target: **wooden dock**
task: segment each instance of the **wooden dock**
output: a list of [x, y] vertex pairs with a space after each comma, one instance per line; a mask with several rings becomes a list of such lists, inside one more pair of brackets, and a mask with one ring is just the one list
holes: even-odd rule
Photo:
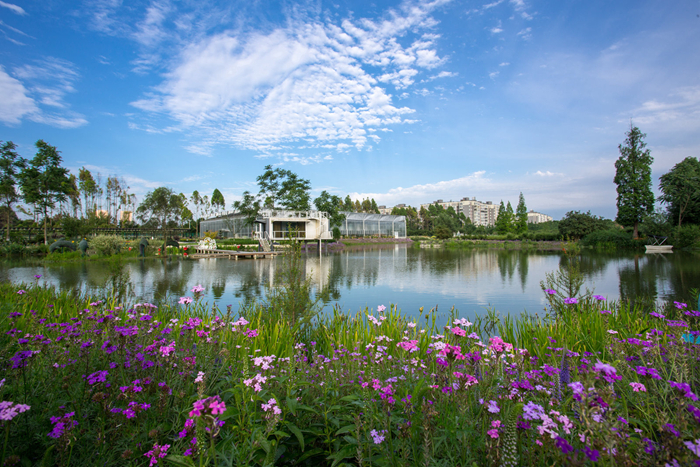
[[280, 254], [283, 252], [273, 251], [254, 252], [248, 251], [229, 250], [209, 249], [195, 247], [195, 253], [190, 256], [194, 259], [209, 258], [225, 258], [237, 260], [240, 258], [251, 258], [255, 260], [261, 258], [272, 257]]

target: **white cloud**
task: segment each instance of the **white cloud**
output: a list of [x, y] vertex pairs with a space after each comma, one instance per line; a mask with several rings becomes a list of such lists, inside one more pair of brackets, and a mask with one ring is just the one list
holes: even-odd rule
[[526, 8], [526, 6], [524, 0], [510, 0], [510, 2], [514, 7], [516, 11], [520, 11]]
[[428, 80], [433, 80], [441, 78], [455, 77], [458, 76], [458, 72], [443, 71], [435, 75], [429, 77]]
[[490, 9], [497, 6], [501, 4], [505, 0], [497, 0], [493, 2], [488, 4], [483, 5], [482, 8], [485, 10]]
[[503, 62], [498, 65], [501, 67], [508, 66], [511, 64], [508, 62]]
[[654, 99], [645, 102], [631, 113], [635, 125], [640, 125], [649, 128], [658, 129], [662, 127], [669, 130], [697, 130], [700, 126], [700, 86], [687, 86], [675, 90], [662, 101]]
[[503, 31], [502, 27], [498, 26], [490, 29], [490, 32], [494, 34], [497, 34], [503, 32]]
[[21, 15], [25, 15], [27, 14], [25, 10], [19, 6], [18, 6], [14, 4], [4, 2], [0, 0], [0, 7], [3, 7], [8, 9], [17, 14]]
[[529, 40], [532, 36], [531, 34], [532, 28], [530, 27], [523, 29], [516, 34], [525, 40]]
[[[390, 10], [382, 20], [343, 20], [340, 25], [292, 20], [290, 26], [265, 33], [243, 33], [231, 30], [190, 42], [172, 64], [164, 82], [131, 105], [147, 112], [167, 114], [183, 127], [200, 133], [209, 141], [269, 152], [281, 144], [319, 143], [352, 145], [359, 149], [368, 149], [368, 130], [406, 122], [404, 116], [413, 112], [411, 108], [394, 106], [393, 97], [380, 83], [392, 84], [397, 90], [413, 86], [416, 75], [441, 65], [447, 58], [439, 56], [435, 48], [436, 34], [417, 34], [437, 23], [429, 14], [446, 0], [422, 4], [407, 2], [398, 11]], [[295, 161], [308, 164], [316, 160], [312, 157]]]
[[562, 176], [564, 175], [560, 173], [555, 173], [548, 170], [544, 172], [543, 172], [539, 170], [533, 174], [542, 177]]
[[27, 95], [27, 90], [20, 81], [7, 74], [0, 65], [0, 96], [3, 96], [0, 100], [0, 120], [6, 124], [10, 124], [14, 125], [19, 124], [24, 116], [37, 113], [38, 109], [33, 99]]
[[493, 80], [501, 73], [498, 71], [493, 72], [489, 73], [489, 78]]

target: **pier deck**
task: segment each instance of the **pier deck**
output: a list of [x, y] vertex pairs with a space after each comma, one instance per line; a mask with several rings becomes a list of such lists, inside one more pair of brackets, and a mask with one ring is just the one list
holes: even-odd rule
[[194, 259], [207, 258], [225, 258], [237, 260], [240, 258], [249, 258], [256, 259], [275, 256], [280, 254], [283, 252], [273, 251], [253, 252], [247, 251], [207, 249], [195, 247], [195, 253], [190, 256]]

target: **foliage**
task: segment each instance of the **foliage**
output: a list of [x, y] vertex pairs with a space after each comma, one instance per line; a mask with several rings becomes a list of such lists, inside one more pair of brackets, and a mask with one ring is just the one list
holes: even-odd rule
[[182, 199], [170, 189], [165, 187], [160, 187], [148, 193], [137, 209], [137, 215], [142, 221], [155, 220], [163, 231], [163, 242], [167, 237], [167, 229], [170, 222], [177, 222], [182, 212]]
[[589, 234], [598, 230], [603, 230], [612, 228], [614, 224], [610, 221], [592, 214], [589, 211], [585, 213], [578, 211], [570, 211], [558, 222], [558, 227], [559, 233], [562, 238], [579, 239], [584, 237]]
[[328, 213], [329, 219], [329, 224], [331, 228], [340, 226], [347, 216], [341, 212], [343, 209], [343, 201], [339, 196], [331, 195], [325, 190], [314, 200], [314, 204], [318, 210]]
[[635, 243], [632, 238], [631, 234], [621, 229], [609, 229], [607, 230], [599, 230], [586, 235], [586, 236], [581, 239], [581, 243], [583, 246], [592, 247], [603, 250], [615, 250], [637, 248], [642, 247], [642, 243]]
[[653, 159], [643, 140], [646, 136], [637, 127], [631, 126], [624, 144], [619, 146], [620, 156], [615, 164], [616, 170], [614, 181], [617, 186], [617, 207], [618, 211], [616, 221], [624, 226], [633, 226], [634, 230], [633, 238], [638, 238], [638, 224], [643, 220], [644, 216], [654, 212], [654, 197], [651, 186], [651, 166]]
[[48, 210], [54, 208], [56, 203], [66, 200], [66, 193], [69, 187], [68, 169], [61, 167], [62, 159], [55, 147], [49, 145], [42, 140], [38, 140], [35, 144], [37, 148], [37, 152], [34, 158], [24, 167], [19, 176], [21, 189], [25, 202], [36, 205], [44, 217], [44, 243], [48, 244], [47, 232]]
[[242, 199], [234, 202], [233, 207], [238, 213], [243, 215], [247, 225], [252, 226], [256, 219], [261, 208], [261, 202], [256, 196], [247, 191], [243, 192]]
[[677, 227], [674, 232], [673, 241], [674, 248], [681, 249], [695, 247], [700, 239], [700, 226], [694, 225], [682, 225], [684, 226]]
[[96, 210], [95, 203], [95, 198], [100, 190], [101, 190], [90, 171], [83, 166], [79, 171], [79, 189], [83, 196], [84, 200], [84, 215], [87, 216], [88, 212], [93, 212]]
[[435, 237], [439, 239], [444, 240], [451, 238], [453, 236], [452, 233], [449, 228], [443, 225], [440, 225], [435, 228], [434, 233]]
[[519, 201], [516, 210], [515, 221], [515, 230], [517, 234], [522, 235], [528, 231], [527, 213], [527, 209], [524, 197], [521, 191], [519, 197]]
[[116, 235], [98, 235], [89, 239], [89, 246], [94, 249], [100, 254], [107, 256], [120, 252], [120, 249], [124, 246], [125, 242], [122, 238]]
[[580, 262], [580, 248], [577, 243], [569, 242], [564, 245], [564, 251], [558, 271], [545, 273], [545, 280], [541, 281], [540, 285], [546, 296], [552, 309], [559, 311], [566, 309], [565, 305], [567, 300], [587, 300], [593, 292], [587, 288], [582, 292], [582, 288], [585, 282], [585, 277], [581, 271]]
[[221, 192], [217, 189], [215, 189], [211, 197], [211, 205], [219, 209], [219, 210], [223, 210], [225, 206], [225, 200]]
[[516, 230], [515, 223], [515, 218], [511, 203], [508, 200], [507, 207], [505, 206], [502, 200], [499, 209], [498, 216], [496, 220], [495, 227], [496, 232], [501, 234], [505, 234], [513, 232]]
[[91, 234], [92, 228], [87, 219], [80, 219], [76, 217], [66, 216], [62, 216], [60, 223], [61, 229], [64, 235], [68, 238], [81, 238]]
[[4, 142], [0, 141], [0, 201], [3, 205], [6, 225], [6, 240], [10, 242], [10, 228], [13, 214], [12, 205], [20, 199], [20, 195], [16, 188], [18, 183], [20, 171], [25, 167], [26, 162], [15, 152], [16, 146], [12, 141]]
[[340, 228], [336, 226], [337, 227], [333, 227], [332, 231], [333, 239], [337, 242], [341, 237], [341, 233]]
[[265, 172], [256, 178], [260, 191], [259, 195], [263, 206], [267, 208], [281, 207], [285, 209], [299, 211], [306, 211], [310, 209], [310, 184], [309, 180], [303, 179], [296, 174], [288, 170], [279, 168], [273, 169], [271, 165], [265, 166]]
[[678, 226], [680, 227], [685, 216], [686, 222], [693, 224], [700, 224], [700, 161], [693, 157], [688, 157], [681, 162], [677, 164], [668, 172], [660, 177], [660, 181], [659, 186], [663, 194], [659, 198], [660, 201], [668, 205], [668, 209], [670, 216], [674, 219], [678, 219]]
[[3, 402], [29, 406], [6, 417], [6, 457], [15, 456], [20, 465], [154, 465], [149, 456], [168, 465], [324, 466], [355, 465], [395, 466], [416, 465], [616, 465], [623, 466], [690, 465], [698, 458], [690, 448], [700, 436], [696, 398], [700, 382], [697, 345], [684, 343], [680, 336], [686, 328], [697, 329], [698, 316], [684, 304], [658, 309], [612, 303], [599, 296], [566, 305], [545, 317], [499, 318], [493, 311], [471, 323], [451, 313], [447, 329], [437, 326], [435, 314], [428, 313], [416, 322], [392, 307], [348, 315], [335, 310], [295, 335], [287, 322], [262, 305], [251, 304], [238, 315], [202, 304], [198, 287], [178, 305], [141, 303], [133, 305], [105, 297], [85, 297], [38, 285], [1, 283], [0, 298], [6, 317], [1, 323]]

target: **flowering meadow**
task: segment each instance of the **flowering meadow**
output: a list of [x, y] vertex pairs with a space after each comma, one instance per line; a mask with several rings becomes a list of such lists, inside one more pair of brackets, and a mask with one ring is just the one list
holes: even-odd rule
[[78, 295], [44, 286], [39, 275], [33, 284], [0, 284], [0, 319], [1, 323], [0, 418], [3, 432], [2, 465], [266, 466], [277, 465], [379, 466], [564, 465], [677, 466], [700, 465], [700, 346], [686, 342], [681, 336], [698, 329], [699, 313], [683, 302], [660, 307], [607, 302], [603, 296], [568, 300], [563, 309], [541, 317], [465, 319], [453, 314], [446, 326], [439, 326], [435, 313], [426, 313], [416, 320], [383, 305], [351, 316], [335, 311], [303, 326], [278, 311], [255, 303], [236, 311], [203, 304], [199, 285], [177, 304], [123, 303]]

